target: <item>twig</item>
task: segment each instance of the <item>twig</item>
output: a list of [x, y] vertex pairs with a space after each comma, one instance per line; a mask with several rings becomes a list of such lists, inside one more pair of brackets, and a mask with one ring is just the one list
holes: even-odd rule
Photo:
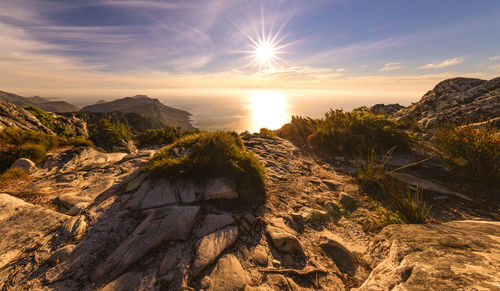
[[386, 175], [390, 174], [397, 171], [410, 167], [417, 165], [426, 161], [434, 157], [429, 157], [427, 158], [422, 160], [414, 163], [403, 166], [393, 170], [387, 172]]

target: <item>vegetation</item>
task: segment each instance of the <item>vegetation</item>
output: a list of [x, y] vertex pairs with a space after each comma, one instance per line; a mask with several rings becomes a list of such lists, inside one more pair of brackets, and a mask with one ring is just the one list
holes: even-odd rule
[[355, 164], [357, 168], [358, 172], [358, 179], [363, 185], [368, 186], [373, 186], [377, 184], [381, 178], [385, 176], [386, 172], [385, 168], [387, 163], [394, 148], [388, 151], [382, 158], [380, 162], [378, 160], [377, 154], [374, 148], [367, 150], [366, 156], [361, 148], [358, 154], [355, 158]]
[[274, 136], [274, 132], [271, 130], [267, 128], [261, 128], [259, 132], [260, 135], [264, 137], [269, 137]]
[[88, 126], [90, 138], [93, 142], [95, 144], [107, 150], [112, 150], [113, 147], [119, 145], [122, 140], [130, 140], [133, 135], [130, 126], [120, 123], [113, 124], [107, 119], [103, 119], [105, 118], [99, 120], [97, 124], [89, 124]]
[[410, 145], [410, 138], [407, 133], [402, 130], [400, 125], [394, 121], [389, 119], [386, 115], [375, 114], [371, 112], [365, 107], [355, 109], [351, 112], [345, 112], [342, 110], [331, 110], [325, 114], [325, 117], [321, 119], [315, 119], [293, 116], [291, 122], [277, 131], [280, 137], [288, 139], [299, 145], [324, 150], [330, 152], [337, 152], [352, 153], [352, 149], [357, 149], [361, 145], [367, 148], [374, 148], [378, 150], [386, 150], [395, 146], [397, 150], [403, 151], [408, 150]]
[[169, 127], [161, 129], [148, 129], [143, 133], [137, 136], [137, 139], [140, 145], [140, 146], [163, 145], [169, 144], [173, 142], [183, 136], [183, 132], [181, 131], [179, 127]]
[[495, 179], [500, 179], [500, 131], [490, 125], [477, 128], [469, 125], [458, 126], [449, 124], [438, 129], [436, 135], [436, 143], [440, 154], [444, 161], [454, 168], [464, 169], [475, 177], [482, 180]]
[[61, 137], [72, 137], [76, 134], [68, 128], [64, 123], [64, 119], [60, 117], [54, 117], [52, 114], [45, 111], [34, 106], [27, 106], [23, 108], [30, 112], [45, 126]]
[[256, 157], [251, 153], [247, 151], [241, 139], [237, 133], [233, 132], [228, 132], [219, 131], [215, 132], [202, 132], [188, 135], [163, 148], [160, 152], [153, 157], [147, 168], [151, 172], [158, 177], [165, 176], [177, 178], [186, 177], [197, 179], [201, 177], [205, 178], [216, 177], [231, 177], [236, 183], [236, 187], [242, 198], [250, 201], [254, 201], [263, 198], [264, 188], [264, 168]]
[[373, 220], [373, 225], [378, 229], [380, 229], [388, 225], [395, 224], [403, 224], [405, 223], [401, 218], [398, 213], [388, 210], [382, 207], [379, 207], [375, 210], [380, 214], [380, 218]]
[[0, 172], [7, 170], [18, 158], [27, 158], [31, 160], [35, 163], [39, 163], [45, 158], [48, 150], [63, 146], [93, 146], [92, 142], [83, 137], [65, 138], [34, 131], [10, 128], [7, 128], [0, 132]]
[[9, 169], [0, 175], [0, 184], [7, 183], [13, 180], [22, 179], [23, 179], [27, 176], [26, 172], [20, 169], [16, 168], [11, 168], [13, 169]]

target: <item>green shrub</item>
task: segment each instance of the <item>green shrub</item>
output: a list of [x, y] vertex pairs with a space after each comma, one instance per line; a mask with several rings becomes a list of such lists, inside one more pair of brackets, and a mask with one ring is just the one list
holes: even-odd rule
[[33, 114], [40, 122], [59, 136], [64, 137], [70, 137], [75, 136], [75, 133], [71, 131], [68, 127], [64, 125], [64, 119], [59, 117], [54, 117], [52, 114], [45, 111], [34, 106], [27, 106], [23, 108], [25, 109]]
[[21, 169], [16, 168], [12, 168], [7, 170], [3, 173], [0, 176], [0, 184], [14, 180], [21, 179], [25, 178], [27, 176], [26, 172]]
[[274, 132], [271, 130], [267, 128], [261, 128], [259, 132], [260, 135], [264, 137], [269, 137], [274, 136]]
[[396, 146], [397, 150], [404, 151], [409, 149], [410, 143], [410, 137], [400, 128], [401, 126], [395, 121], [388, 119], [386, 115], [378, 115], [371, 112], [365, 107], [361, 107], [350, 112], [345, 112], [342, 110], [331, 110], [325, 114], [325, 118], [319, 119], [304, 118], [293, 116], [291, 122], [277, 131], [279, 136], [290, 140], [296, 144], [310, 146], [330, 152], [343, 152], [350, 153], [361, 145], [367, 148], [375, 148], [378, 150], [386, 150]]
[[9, 145], [18, 146], [28, 143], [44, 146], [47, 150], [54, 148], [59, 144], [60, 138], [56, 136], [46, 134], [41, 132], [35, 131], [18, 129], [10, 128], [6, 128], [0, 132], [0, 142], [5, 145]]
[[404, 222], [401, 218], [399, 214], [392, 211], [386, 209], [382, 207], [379, 207], [375, 210], [380, 214], [380, 218], [379, 218], [373, 222], [376, 226], [381, 228], [392, 224], [404, 224]]
[[237, 190], [245, 201], [256, 202], [263, 198], [264, 190], [264, 169], [260, 162], [252, 153], [247, 151], [241, 139], [237, 133], [217, 131], [218, 132], [204, 132], [188, 135], [163, 148], [160, 152], [153, 157], [147, 168], [150, 171], [157, 177], [171, 177], [176, 178], [187, 177], [195, 179], [204, 179], [212, 177], [228, 177], [233, 179], [236, 183]]
[[113, 147], [117, 145], [123, 140], [130, 140], [133, 135], [130, 126], [126, 125], [122, 123], [111, 124], [109, 120], [103, 118], [98, 121], [98, 124], [89, 124], [88, 128], [90, 137], [93, 143], [107, 150], [112, 150]]
[[183, 136], [183, 134], [179, 127], [169, 127], [161, 129], [148, 129], [143, 133], [137, 136], [138, 141], [141, 146], [162, 145], [170, 144], [171, 143]]
[[436, 133], [436, 143], [440, 156], [450, 165], [455, 168], [464, 169], [475, 177], [482, 180], [495, 179], [500, 179], [500, 131], [490, 125], [477, 128], [469, 125], [458, 126], [449, 124], [438, 129]]
[[15, 156], [15, 160], [19, 159], [20, 158], [25, 158], [29, 159], [35, 163], [35, 164], [41, 162], [46, 156], [46, 148], [42, 145], [35, 144], [29, 143], [27, 143], [20, 146], [19, 146], [13, 150], [13, 155]]
[[422, 198], [422, 190], [418, 188], [414, 192], [407, 184], [390, 177], [386, 177], [380, 184], [382, 192], [388, 200], [392, 202], [398, 211], [400, 216], [405, 223], [425, 223], [431, 208], [426, 205]]
[[82, 136], [79, 136], [77, 137], [66, 138], [68, 139], [64, 140], [64, 144], [67, 145], [78, 147], [94, 147], [94, 145], [92, 141]]

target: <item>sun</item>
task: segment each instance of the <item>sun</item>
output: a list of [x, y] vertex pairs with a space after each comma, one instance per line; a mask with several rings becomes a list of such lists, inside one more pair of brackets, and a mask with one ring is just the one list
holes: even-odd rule
[[275, 49], [272, 43], [264, 42], [259, 44], [256, 47], [255, 54], [255, 58], [257, 58], [260, 62], [265, 63], [269, 63], [273, 60], [274, 56], [274, 51]]

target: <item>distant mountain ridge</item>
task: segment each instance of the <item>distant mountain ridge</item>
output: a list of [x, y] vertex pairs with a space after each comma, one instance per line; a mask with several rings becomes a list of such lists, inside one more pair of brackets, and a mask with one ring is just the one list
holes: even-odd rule
[[0, 91], [0, 98], [13, 104], [20, 106], [34, 106], [46, 111], [51, 112], [72, 112], [80, 110], [78, 107], [65, 101], [52, 101], [48, 99], [37, 96], [33, 97], [25, 97], [14, 94], [8, 92]]
[[134, 113], [154, 121], [154, 123], [158, 123], [164, 126], [177, 126], [185, 130], [189, 130], [196, 129], [192, 126], [190, 118], [191, 114], [186, 111], [170, 107], [163, 104], [157, 99], [149, 97], [145, 95], [137, 95], [133, 97], [127, 97], [108, 102], [104, 102], [100, 101], [95, 104], [83, 107], [80, 111], [83, 112], [114, 112], [116, 111], [124, 113]]

